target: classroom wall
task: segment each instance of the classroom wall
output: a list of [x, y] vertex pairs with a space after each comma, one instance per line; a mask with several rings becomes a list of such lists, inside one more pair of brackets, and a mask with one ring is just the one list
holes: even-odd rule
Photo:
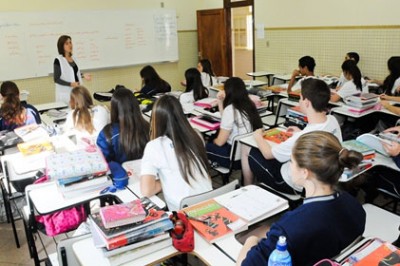
[[371, 0], [346, 1], [342, 0], [330, 1], [308, 0], [299, 1], [285, 0], [255, 0], [255, 21], [256, 27], [264, 27], [265, 38], [255, 40], [256, 70], [266, 70], [278, 73], [291, 73], [297, 66], [299, 57], [306, 55], [312, 55], [316, 60], [316, 74], [334, 74], [338, 75], [341, 71], [341, 66], [346, 52], [355, 51], [359, 53], [361, 58], [359, 66], [363, 74], [372, 78], [383, 79], [387, 76], [387, 59], [391, 56], [400, 54], [400, 22], [398, 12], [400, 8], [400, 1], [394, 0], [379, 1]]
[[[329, 73], [336, 74], [340, 73], [340, 66], [347, 51], [356, 51], [360, 53], [361, 57], [360, 67], [364, 75], [383, 79], [387, 74], [386, 60], [392, 55], [400, 55], [400, 29], [398, 11], [400, 7], [400, 1], [396, 0], [377, 1], [373, 0], [361, 0], [349, 1], [341, 0], [331, 1], [309, 0], [298, 1], [288, 0], [255, 0], [255, 24], [263, 26], [265, 37], [255, 41], [256, 70], [266, 70], [278, 73], [291, 73], [293, 69], [297, 67], [298, 58], [307, 54], [315, 57], [317, 63], [316, 74]], [[223, 0], [193, 0], [189, 1], [175, 0], [115, 0], [111, 1], [107, 0], [61, 0], [57, 1], [37, 0], [2, 1], [0, 12], [23, 11], [29, 12], [42, 11], [113, 9], [159, 8], [162, 6], [175, 9], [177, 13], [178, 29], [179, 61], [174, 63], [154, 64], [155, 67], [163, 78], [170, 82], [175, 91], [183, 88], [178, 84], [183, 78], [183, 74], [186, 69], [197, 64], [197, 47], [196, 10], [219, 8], [223, 8]], [[140, 89], [140, 82], [139, 72], [142, 66], [129, 67], [92, 71], [93, 80], [84, 84], [92, 91], [106, 91], [118, 84], [123, 84], [132, 89]], [[54, 84], [51, 77], [42, 77], [15, 81], [21, 89], [26, 89], [30, 91], [29, 101], [34, 104], [54, 101]]]
[[[160, 7], [175, 9], [177, 14], [178, 28], [178, 36], [179, 58], [179, 62], [156, 64], [153, 65], [161, 76], [171, 84], [173, 90], [178, 90], [182, 89], [180, 82], [183, 78], [186, 69], [197, 65], [197, 42], [196, 19], [196, 10], [200, 9], [209, 8], [222, 7], [220, 1], [207, 0], [191, 1], [167, 0], [163, 1], [155, 0], [133, 0], [129, 1], [123, 0], [87, 0], [83, 1], [75, 0], [61, 0], [57, 1], [37, 0], [23, 1], [25, 0], [15, 0], [11, 1], [2, 1], [0, 8], [0, 12], [19, 12], [52, 11], [94, 10], [115, 9], [162, 8]], [[122, 84], [131, 89], [140, 89], [141, 83], [139, 72], [143, 65], [136, 66], [89, 71], [92, 75], [92, 81], [85, 81], [84, 84], [91, 92], [100, 91], [108, 91], [117, 84]], [[35, 104], [44, 103], [54, 101], [54, 83], [52, 77], [41, 77], [18, 80], [16, 82], [20, 89], [24, 89], [29, 91], [30, 95], [28, 99], [30, 103]], [[56, 42], [54, 45], [55, 53], [57, 53]], [[4, 81], [1, 78], [0, 72], [0, 81]]]

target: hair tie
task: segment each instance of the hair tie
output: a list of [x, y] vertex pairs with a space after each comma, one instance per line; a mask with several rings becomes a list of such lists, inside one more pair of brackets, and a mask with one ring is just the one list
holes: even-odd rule
[[339, 152], [339, 154], [338, 152], [339, 158], [340, 156], [345, 149], [346, 148], [342, 148]]

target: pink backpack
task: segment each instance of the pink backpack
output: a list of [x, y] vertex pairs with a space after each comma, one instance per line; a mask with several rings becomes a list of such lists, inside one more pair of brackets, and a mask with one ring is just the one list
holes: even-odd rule
[[[53, 236], [76, 229], [82, 222], [86, 220], [87, 216], [86, 212], [83, 205], [79, 205], [71, 208], [60, 211], [50, 214], [43, 215], [39, 215], [35, 217], [36, 221], [44, 225], [46, 232], [47, 236]], [[34, 182], [36, 184], [45, 182], [49, 179], [45, 176], [40, 178]]]

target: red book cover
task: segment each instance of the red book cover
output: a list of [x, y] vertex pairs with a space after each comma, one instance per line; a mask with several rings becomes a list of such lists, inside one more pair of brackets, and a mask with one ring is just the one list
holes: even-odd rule
[[274, 142], [279, 144], [280, 143], [285, 141], [292, 136], [292, 133], [280, 130], [281, 129], [273, 128], [275, 129], [270, 129], [264, 132], [264, 139]]
[[400, 265], [400, 251], [397, 249], [392, 245], [385, 243], [383, 243], [383, 244], [366, 256], [359, 261], [354, 264], [356, 266], [364, 266], [377, 265], [381, 266], [386, 265]]
[[216, 200], [211, 199], [201, 203], [188, 207], [183, 210], [187, 215], [190, 222], [197, 231], [201, 235], [209, 242], [212, 243], [221, 238], [247, 229], [247, 224], [241, 219], [236, 215], [215, 201]]
[[144, 220], [146, 216], [146, 212], [142, 205], [140, 199], [138, 199], [130, 202], [112, 205], [107, 206], [100, 208], [100, 214], [105, 228], [110, 228], [120, 226], [131, 223], [133, 223]]

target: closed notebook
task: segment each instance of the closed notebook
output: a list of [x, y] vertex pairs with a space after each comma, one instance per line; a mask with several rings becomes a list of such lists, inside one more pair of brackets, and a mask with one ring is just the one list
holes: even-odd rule
[[184, 213], [188, 216], [190, 222], [197, 231], [201, 235], [210, 243], [212, 243], [220, 239], [233, 234], [243, 231], [247, 229], [247, 223], [238, 216], [227, 209], [213, 199], [211, 199], [189, 207], [183, 209]]
[[272, 129], [270, 129], [264, 132], [264, 136], [263, 134], [264, 139], [274, 142], [279, 144], [280, 143], [285, 141], [292, 136], [292, 133], [284, 131], [280, 129], [276, 128]]
[[100, 215], [104, 224], [105, 228], [110, 228], [124, 225], [137, 222], [144, 220], [146, 216], [146, 212], [142, 205], [140, 199], [138, 199], [133, 201], [125, 203], [118, 204], [106, 206], [100, 209]]

